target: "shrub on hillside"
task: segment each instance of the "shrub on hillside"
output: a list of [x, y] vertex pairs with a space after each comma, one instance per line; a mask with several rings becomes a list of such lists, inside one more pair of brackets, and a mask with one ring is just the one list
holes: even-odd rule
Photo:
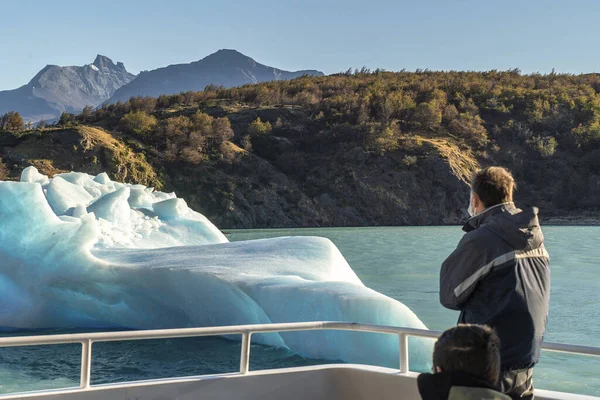
[[488, 142], [487, 132], [483, 124], [483, 120], [478, 116], [473, 116], [468, 113], [461, 113], [458, 118], [450, 122], [449, 127], [450, 132], [471, 142], [479, 146], [485, 146]]
[[3, 162], [2, 158], [0, 158], [0, 180], [5, 180], [7, 179], [9, 175], [9, 171], [5, 164]]
[[234, 134], [230, 121], [227, 117], [221, 117], [213, 119], [212, 128], [212, 136], [219, 144], [229, 140], [233, 138]]
[[544, 137], [536, 136], [526, 142], [543, 157], [549, 157], [553, 155], [556, 151], [558, 144], [557, 140], [553, 137]]
[[148, 97], [144, 97], [138, 96], [130, 99], [129, 101], [130, 105], [130, 109], [133, 111], [143, 111], [148, 114], [152, 113], [156, 109], [158, 101], [156, 98]]
[[122, 130], [128, 133], [141, 134], [145, 134], [149, 133], [156, 127], [157, 123], [157, 119], [153, 116], [148, 114], [144, 111], [132, 111], [125, 115], [120, 121], [120, 126]]
[[409, 167], [416, 164], [418, 160], [416, 156], [406, 155], [403, 159], [402, 161], [405, 166]]
[[199, 110], [192, 116], [191, 120], [193, 127], [193, 129], [199, 132], [203, 135], [206, 136], [210, 135], [212, 131], [213, 122], [213, 118], [207, 114]]
[[186, 162], [197, 164], [209, 157], [213, 158], [225, 150], [224, 144], [233, 138], [234, 133], [228, 118], [224, 117], [215, 118], [199, 110], [190, 117], [182, 115], [166, 118], [155, 131], [154, 139], [168, 161], [174, 161], [179, 158]]
[[265, 122], [262, 122], [259, 116], [258, 118], [251, 123], [248, 128], [248, 134], [253, 135], [264, 135], [270, 133], [272, 130], [272, 126], [269, 121]]
[[572, 133], [575, 138], [578, 145], [589, 145], [600, 140], [600, 121], [594, 121], [588, 124], [581, 124], [577, 127], [572, 130]]
[[24, 129], [25, 126], [22, 118], [18, 112], [11, 111], [1, 116], [0, 117], [0, 130], [13, 131], [18, 131]]
[[424, 102], [419, 104], [418, 104], [414, 111], [413, 117], [415, 122], [423, 129], [431, 129], [436, 127], [440, 125], [442, 121], [442, 112], [436, 103], [432, 102]]
[[181, 115], [182, 116], [172, 117], [167, 119], [164, 128], [164, 135], [168, 137], [172, 137], [183, 138], [187, 137], [192, 130], [197, 130], [194, 123], [188, 117]]
[[65, 127], [70, 125], [77, 124], [77, 119], [75, 115], [67, 112], [66, 111], [62, 113], [60, 118], [58, 122], [58, 125]]
[[385, 152], [396, 151], [399, 147], [399, 140], [401, 132], [397, 124], [393, 123], [385, 125], [373, 123], [371, 123], [369, 127], [369, 133], [367, 137], [367, 146], [378, 154], [384, 154]]
[[457, 109], [454, 105], [450, 104], [444, 108], [442, 115], [442, 120], [444, 124], [448, 124], [455, 120], [459, 117], [459, 113]]

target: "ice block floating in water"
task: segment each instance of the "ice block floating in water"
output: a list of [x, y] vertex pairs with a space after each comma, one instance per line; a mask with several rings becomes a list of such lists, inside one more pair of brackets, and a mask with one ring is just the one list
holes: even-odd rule
[[[31, 166], [22, 172], [21, 182], [0, 182], [0, 326], [6, 328], [122, 328], [147, 329], [329, 320], [422, 328], [426, 327], [408, 307], [363, 285], [334, 244], [327, 239], [315, 237], [287, 237], [230, 243], [222, 233], [202, 215], [190, 209], [183, 199], [142, 186], [112, 182], [106, 174], [95, 176], [74, 172], [57, 175], [49, 179]], [[392, 335], [351, 332], [304, 332], [252, 336], [259, 343], [286, 347], [303, 356], [398, 367], [398, 338]], [[415, 339], [410, 355], [412, 369], [427, 370], [431, 354], [431, 342]]]

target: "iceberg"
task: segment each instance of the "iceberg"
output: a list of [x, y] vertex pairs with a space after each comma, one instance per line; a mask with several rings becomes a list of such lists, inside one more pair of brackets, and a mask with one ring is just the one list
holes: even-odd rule
[[[232, 243], [203, 215], [189, 208], [185, 201], [172, 193], [162, 193], [141, 185], [112, 182], [105, 173], [96, 176], [73, 172], [48, 178], [31, 166], [22, 172], [21, 182], [0, 182], [0, 326], [6, 329], [87, 328], [150, 329], [329, 320], [421, 328], [427, 328], [407, 306], [365, 286], [332, 242], [320, 237], [286, 237]], [[313, 331], [252, 335], [255, 343], [284, 347], [305, 357], [398, 367], [399, 343], [397, 336], [362, 332]], [[432, 341], [411, 338], [410, 357], [412, 370], [427, 370], [430, 366]]]

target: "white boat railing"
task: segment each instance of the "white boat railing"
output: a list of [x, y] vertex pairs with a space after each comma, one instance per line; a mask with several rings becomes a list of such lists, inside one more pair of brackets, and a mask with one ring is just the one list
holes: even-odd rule
[[[216, 327], [129, 331], [33, 336], [11, 337], [0, 338], [0, 347], [9, 347], [82, 343], [80, 390], [90, 390], [92, 347], [94, 342], [103, 342], [133, 340], [162, 339], [208, 336], [241, 335], [242, 336], [239, 374], [245, 374], [249, 372], [251, 334], [260, 333], [324, 330], [358, 331], [398, 335], [400, 349], [399, 372], [406, 374], [409, 370], [408, 347], [408, 336], [436, 339], [442, 332], [409, 328], [362, 324], [345, 322], [299, 322], [297, 323], [282, 323], [255, 325], [245, 325]], [[600, 356], [600, 348], [595, 347], [544, 342], [542, 346], [544, 350], [584, 355]]]

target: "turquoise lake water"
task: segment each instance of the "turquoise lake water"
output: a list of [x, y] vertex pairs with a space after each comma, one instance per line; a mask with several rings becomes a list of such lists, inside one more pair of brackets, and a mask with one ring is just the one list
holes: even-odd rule
[[[402, 302], [414, 311], [429, 329], [444, 330], [456, 323], [458, 313], [441, 307], [438, 300], [439, 269], [446, 256], [454, 249], [462, 234], [460, 227], [376, 227], [370, 228], [310, 229], [233, 231], [228, 236], [231, 241], [291, 235], [311, 235], [328, 237], [336, 244], [365, 285]], [[546, 246], [551, 257], [551, 289], [550, 312], [546, 340], [572, 344], [600, 346], [600, 227], [544, 227]], [[600, 357], [587, 357], [543, 352], [542, 360], [535, 370], [534, 379], [535, 387], [600, 396]]]
[[[364, 284], [405, 304], [413, 310], [430, 329], [443, 330], [455, 324], [458, 314], [440, 306], [438, 302], [438, 280], [439, 266], [456, 245], [462, 234], [459, 227], [392, 227], [388, 228], [357, 228], [230, 231], [227, 236], [232, 241], [295, 235], [328, 237], [337, 245]], [[546, 340], [574, 344], [600, 346], [600, 233], [600, 227], [545, 227], [546, 247], [551, 255], [552, 285], [549, 325]], [[184, 339], [95, 344], [92, 365], [92, 383], [101, 383], [210, 373], [233, 372], [239, 368], [240, 343], [219, 338]], [[58, 347], [39, 347], [0, 349], [0, 393], [79, 385], [80, 345], [65, 345]], [[535, 387], [600, 396], [600, 358], [577, 356], [543, 352], [541, 363], [535, 368], [534, 381]], [[308, 360], [282, 349], [252, 345], [251, 369], [275, 368], [323, 363], [326, 360]], [[42, 334], [65, 333], [65, 331], [46, 331]]]

